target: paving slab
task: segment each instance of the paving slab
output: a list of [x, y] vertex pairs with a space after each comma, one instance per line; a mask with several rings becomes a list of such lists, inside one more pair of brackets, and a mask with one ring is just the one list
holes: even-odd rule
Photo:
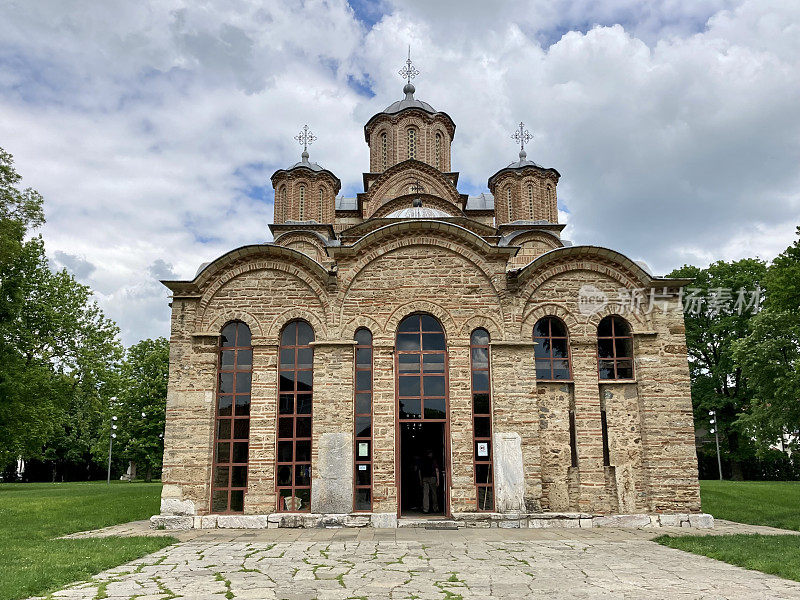
[[[658, 545], [650, 540], [659, 534], [799, 533], [719, 521], [713, 530], [659, 529], [542, 529], [520, 530], [490, 529], [428, 530], [421, 529], [371, 530], [324, 529], [200, 530], [176, 532], [181, 542], [143, 558], [96, 575], [87, 583], [76, 584], [53, 594], [53, 598], [88, 600], [98, 597], [117, 598], [187, 599], [330, 600], [366, 599], [475, 600], [489, 598], [512, 599], [605, 599], [712, 600], [800, 599], [800, 583], [729, 565], [715, 560]], [[137, 523], [79, 535], [165, 535]]]

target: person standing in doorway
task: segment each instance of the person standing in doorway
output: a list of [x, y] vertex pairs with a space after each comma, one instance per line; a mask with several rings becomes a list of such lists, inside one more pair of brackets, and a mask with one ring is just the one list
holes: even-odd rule
[[427, 514], [432, 510], [435, 514], [439, 512], [438, 499], [438, 493], [440, 478], [440, 469], [432, 451], [428, 451], [426, 459], [422, 463], [420, 470], [420, 482], [422, 486], [423, 496], [423, 512]]

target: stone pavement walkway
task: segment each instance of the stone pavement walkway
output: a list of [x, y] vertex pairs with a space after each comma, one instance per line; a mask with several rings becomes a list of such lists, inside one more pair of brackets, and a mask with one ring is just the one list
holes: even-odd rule
[[[87, 583], [73, 585], [51, 596], [68, 599], [118, 598], [148, 600], [177, 598], [196, 599], [320, 600], [373, 599], [475, 600], [489, 598], [512, 599], [714, 599], [754, 600], [800, 598], [800, 584], [654, 544], [650, 538], [663, 533], [700, 533], [695, 531], [600, 529], [479, 530], [433, 531], [421, 529], [217, 530], [179, 533], [182, 542], [144, 558], [101, 573]], [[721, 522], [712, 533], [753, 532], [751, 527]], [[763, 533], [788, 533], [761, 527]]]

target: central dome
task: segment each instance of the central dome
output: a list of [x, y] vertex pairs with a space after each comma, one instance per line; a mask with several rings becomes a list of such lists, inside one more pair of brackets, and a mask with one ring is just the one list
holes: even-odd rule
[[386, 218], [407, 219], [433, 219], [445, 217], [450, 217], [454, 216], [441, 210], [434, 208], [422, 206], [413, 206], [397, 210], [387, 215]]
[[428, 113], [435, 114], [437, 111], [429, 104], [420, 100], [415, 99], [413, 95], [415, 91], [414, 85], [409, 83], [404, 88], [405, 98], [397, 101], [388, 106], [383, 112], [386, 114], [394, 114], [409, 108], [418, 108]]

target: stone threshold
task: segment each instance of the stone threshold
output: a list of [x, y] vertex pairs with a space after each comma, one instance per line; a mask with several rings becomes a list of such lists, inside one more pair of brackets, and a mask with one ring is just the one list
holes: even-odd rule
[[452, 514], [451, 518], [433, 519], [398, 518], [395, 513], [318, 514], [310, 513], [278, 513], [255, 515], [226, 514], [216, 515], [154, 515], [150, 520], [150, 528], [159, 530], [307, 528], [358, 528], [369, 527], [387, 529], [402, 527], [430, 528], [438, 523], [444, 528], [487, 528], [594, 528], [598, 527], [643, 528], [678, 527], [711, 528], [715, 525], [713, 515], [702, 513], [599, 514], [562, 512], [534, 513], [504, 513], [462, 512]]

